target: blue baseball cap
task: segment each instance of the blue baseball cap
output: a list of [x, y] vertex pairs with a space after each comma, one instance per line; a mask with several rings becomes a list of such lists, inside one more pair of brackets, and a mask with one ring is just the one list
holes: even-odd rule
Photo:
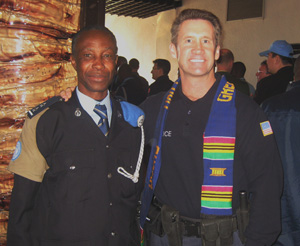
[[273, 42], [270, 47], [269, 50], [264, 51], [259, 53], [260, 56], [269, 56], [267, 55], [271, 52], [285, 57], [292, 58], [293, 58], [293, 49], [291, 45], [287, 42], [284, 40], [277, 40]]

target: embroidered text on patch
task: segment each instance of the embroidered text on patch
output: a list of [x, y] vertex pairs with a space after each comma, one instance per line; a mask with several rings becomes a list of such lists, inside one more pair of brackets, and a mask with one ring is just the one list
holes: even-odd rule
[[227, 168], [209, 168], [212, 170], [212, 174], [211, 172], [210, 176], [217, 176], [215, 177], [222, 176], [226, 176], [225, 173], [224, 173]]
[[228, 82], [226, 82], [226, 83], [222, 90], [217, 99], [218, 101], [227, 102], [231, 101], [232, 99], [233, 94], [234, 92], [234, 88], [235, 88], [233, 84]]
[[267, 121], [260, 123], [260, 124], [262, 131], [263, 135], [266, 136], [273, 134], [273, 132], [269, 121]]

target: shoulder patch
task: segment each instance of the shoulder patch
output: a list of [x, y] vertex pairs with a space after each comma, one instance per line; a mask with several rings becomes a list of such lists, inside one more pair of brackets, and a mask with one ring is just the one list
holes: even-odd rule
[[55, 96], [51, 98], [44, 102], [43, 102], [27, 112], [27, 116], [31, 119], [32, 118], [36, 115], [49, 107], [55, 103], [59, 101], [62, 101], [63, 99], [63, 98], [59, 96]]
[[16, 145], [16, 146], [12, 159], [12, 161], [16, 160], [20, 155], [21, 154], [22, 146], [21, 142], [19, 140]]
[[268, 121], [264, 121], [266, 122], [261, 122], [260, 125], [263, 135], [266, 136], [273, 134], [273, 133], [270, 122]]
[[139, 107], [125, 101], [121, 101], [120, 103], [123, 111], [123, 114], [124, 120], [134, 127], [140, 127], [142, 124], [143, 126], [144, 118], [145, 118], [143, 110], [139, 108]]

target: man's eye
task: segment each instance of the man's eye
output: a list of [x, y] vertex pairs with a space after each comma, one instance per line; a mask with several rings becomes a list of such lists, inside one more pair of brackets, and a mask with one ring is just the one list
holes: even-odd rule
[[84, 56], [82, 57], [88, 58], [92, 56], [91, 54], [87, 53], [82, 55]]
[[192, 43], [192, 39], [187, 39], [186, 42], [188, 43]]
[[203, 42], [204, 43], [206, 44], [210, 42], [209, 41], [208, 39], [204, 39]]
[[114, 56], [110, 54], [104, 54], [103, 57], [108, 58], [112, 58]]

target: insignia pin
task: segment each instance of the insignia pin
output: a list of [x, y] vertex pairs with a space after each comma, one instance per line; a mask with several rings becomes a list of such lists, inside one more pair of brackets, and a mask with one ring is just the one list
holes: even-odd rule
[[118, 111], [118, 115], [117, 113], [118, 118], [122, 118], [122, 114]]
[[76, 117], [80, 117], [81, 116], [81, 112], [79, 108], [77, 108], [74, 114], [75, 114]]

